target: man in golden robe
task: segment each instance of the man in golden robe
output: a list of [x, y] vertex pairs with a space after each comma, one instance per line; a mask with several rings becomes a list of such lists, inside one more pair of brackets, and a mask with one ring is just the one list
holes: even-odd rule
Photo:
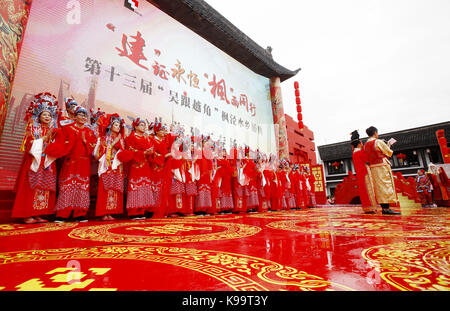
[[376, 199], [382, 208], [382, 214], [396, 215], [401, 214], [389, 208], [389, 204], [397, 204], [398, 202], [390, 161], [387, 159], [392, 156], [393, 152], [390, 147], [390, 144], [385, 143], [383, 140], [378, 139], [378, 130], [372, 126], [365, 130], [369, 138], [364, 147], [366, 153], [368, 158], [370, 170], [372, 175]]

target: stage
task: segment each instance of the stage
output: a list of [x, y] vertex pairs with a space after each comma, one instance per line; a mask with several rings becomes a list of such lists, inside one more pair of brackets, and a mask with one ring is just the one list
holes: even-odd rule
[[86, 223], [67, 222], [32, 225], [14, 224], [0, 224], [0, 289], [5, 291], [27, 290], [140, 291], [252, 291], [322, 291], [326, 290], [349, 291], [395, 291], [450, 290], [449, 244], [450, 238], [449, 208], [402, 208], [402, 216], [363, 214], [358, 206], [323, 206], [314, 209], [263, 213], [188, 217], [135, 221], [125, 219], [107, 222], [92, 220]]

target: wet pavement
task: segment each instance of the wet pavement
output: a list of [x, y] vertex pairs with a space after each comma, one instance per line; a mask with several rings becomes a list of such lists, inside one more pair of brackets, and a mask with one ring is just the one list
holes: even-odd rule
[[431, 208], [401, 208], [402, 215], [364, 214], [359, 206], [324, 206], [313, 209], [247, 214], [232, 214], [161, 219], [101, 221], [53, 223], [31, 225], [17, 224], [0, 224], [0, 290], [199, 290], [203, 291], [222, 290], [287, 290], [291, 291], [312, 290], [376, 291], [395, 290], [450, 290], [450, 209], [445, 207]]

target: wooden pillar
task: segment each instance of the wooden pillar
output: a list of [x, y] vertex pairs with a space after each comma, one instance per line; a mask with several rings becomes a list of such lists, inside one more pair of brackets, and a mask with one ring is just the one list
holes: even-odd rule
[[279, 77], [274, 77], [270, 79], [270, 87], [272, 106], [273, 117], [275, 126], [275, 135], [277, 143], [278, 149], [278, 155], [279, 159], [284, 159], [289, 160], [289, 148], [288, 144], [286, 123], [283, 105], [281, 89], [281, 82]]
[[23, 38], [31, 7], [32, 0], [25, 1], [21, 0], [12, 0], [4, 1], [2, 0], [0, 6], [0, 13], [2, 22], [2, 26], [0, 28], [0, 41], [1, 45], [0, 64], [0, 137], [1, 137], [7, 113], [10, 97], [12, 85], [14, 78]]

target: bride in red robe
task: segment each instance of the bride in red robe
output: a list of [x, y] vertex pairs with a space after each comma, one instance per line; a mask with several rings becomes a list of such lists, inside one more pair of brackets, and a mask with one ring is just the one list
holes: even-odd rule
[[171, 148], [176, 136], [169, 133], [168, 132], [167, 126], [161, 123], [156, 123], [154, 127], [155, 136], [153, 138], [154, 153], [152, 154], [151, 163], [152, 186], [155, 197], [155, 204], [153, 218], [165, 218], [168, 214], [170, 191], [172, 176], [171, 172], [172, 168]]
[[264, 174], [265, 166], [265, 162], [262, 157], [258, 155], [256, 167], [257, 171], [256, 178], [256, 183], [258, 191], [258, 199], [259, 203], [257, 209], [258, 212], [265, 212], [268, 210], [269, 206], [269, 200], [267, 194], [266, 187], [267, 183], [266, 178]]
[[42, 215], [49, 215], [54, 213], [56, 190], [56, 167], [55, 162], [49, 160], [46, 154], [46, 149], [53, 136], [56, 132], [57, 116], [57, 102], [55, 97], [49, 93], [40, 93], [34, 97], [27, 111], [25, 119], [28, 123], [21, 151], [26, 152], [16, 184], [17, 193], [12, 211], [12, 218], [23, 218], [25, 224], [42, 223], [47, 221], [41, 218]]
[[111, 114], [102, 116], [97, 120], [99, 137], [97, 145], [94, 152], [94, 156], [98, 161], [98, 171], [99, 179], [97, 199], [95, 216], [103, 216], [102, 220], [114, 220], [111, 214], [123, 214], [123, 208], [124, 176], [123, 169], [123, 165], [118, 156], [124, 151], [124, 120], [117, 114]]
[[66, 126], [64, 131], [59, 131], [55, 139], [55, 143], [48, 147], [47, 154], [55, 158], [65, 155], [59, 177], [59, 194], [55, 208], [56, 210], [57, 222], [62, 222], [69, 218], [72, 213], [75, 219], [83, 222], [88, 220], [85, 217], [88, 211], [90, 204], [90, 191], [89, 193], [91, 170], [91, 157], [97, 141], [97, 139], [91, 129], [85, 126], [87, 120], [88, 112], [84, 107], [79, 106], [74, 110], [75, 116], [75, 122]]
[[198, 163], [199, 167], [200, 176], [197, 182], [197, 188], [198, 194], [196, 198], [195, 208], [195, 212], [215, 213], [215, 205], [213, 205], [212, 200], [211, 194], [212, 188], [211, 182], [212, 166], [212, 160], [213, 156], [210, 147], [210, 137], [202, 137], [202, 154], [201, 158], [196, 161]]
[[266, 178], [270, 186], [271, 211], [278, 211], [282, 209], [283, 208], [281, 198], [282, 200], [282, 193], [280, 190], [280, 183], [277, 172], [276, 165], [277, 159], [273, 156], [271, 156], [269, 160], [269, 164], [267, 168], [266, 169]]
[[247, 198], [246, 200], [247, 194], [245, 176], [243, 173], [243, 169], [245, 165], [245, 161], [241, 158], [241, 154], [237, 153], [241, 151], [238, 151], [236, 147], [231, 148], [231, 153], [233, 157], [232, 161], [233, 171], [234, 169], [232, 182], [234, 201], [234, 207], [233, 212], [238, 213], [247, 213]]
[[256, 211], [259, 206], [259, 199], [258, 192], [257, 177], [258, 171], [254, 160], [250, 158], [250, 151], [249, 147], [245, 147], [245, 158], [241, 160], [244, 164], [242, 171], [244, 178], [244, 183], [246, 191], [246, 196], [247, 204], [246, 202], [247, 211]]
[[171, 185], [168, 212], [168, 216], [180, 215], [184, 215], [191, 214], [189, 210], [189, 206], [187, 200], [185, 183], [186, 185], [186, 173], [184, 164], [186, 160], [186, 151], [184, 151], [185, 146], [182, 136], [178, 135], [173, 144], [171, 154], [172, 152], [171, 171], [172, 180]]
[[271, 196], [271, 181], [273, 177], [271, 169], [271, 164], [267, 159], [266, 156], [263, 160], [262, 168], [262, 173], [264, 178], [265, 184], [263, 184], [264, 194], [265, 194], [264, 198], [266, 202], [267, 206], [267, 207], [266, 211], [270, 211], [271, 207], [272, 207]]
[[219, 168], [221, 177], [220, 190], [221, 196], [220, 201], [221, 211], [226, 212], [232, 212], [234, 205], [232, 190], [232, 186], [233, 169], [230, 161], [227, 157], [227, 153], [225, 147], [221, 151], [221, 158], [217, 160], [217, 164]]
[[152, 182], [150, 166], [148, 161], [148, 157], [153, 151], [153, 146], [151, 141], [145, 132], [146, 130], [146, 122], [139, 117], [134, 119], [132, 124], [133, 130], [129, 136], [125, 139], [127, 149], [131, 163], [128, 174], [127, 200], [126, 207], [128, 216], [129, 216], [136, 220], [146, 219], [144, 215], [146, 211], [152, 211], [152, 209], [155, 205], [155, 200], [152, 186]]
[[368, 156], [364, 150], [362, 142], [359, 139], [359, 135], [357, 131], [353, 131], [352, 134], [352, 145], [353, 153], [352, 158], [355, 169], [359, 191], [362, 208], [364, 213], [370, 214], [375, 213], [377, 207], [377, 203], [373, 186], [373, 180], [372, 182], [371, 172], [368, 166]]
[[305, 208], [306, 208], [306, 204], [305, 199], [303, 192], [303, 185], [301, 181], [300, 173], [298, 164], [295, 164], [291, 176], [292, 185], [295, 196], [296, 203], [296, 207], [300, 209]]

